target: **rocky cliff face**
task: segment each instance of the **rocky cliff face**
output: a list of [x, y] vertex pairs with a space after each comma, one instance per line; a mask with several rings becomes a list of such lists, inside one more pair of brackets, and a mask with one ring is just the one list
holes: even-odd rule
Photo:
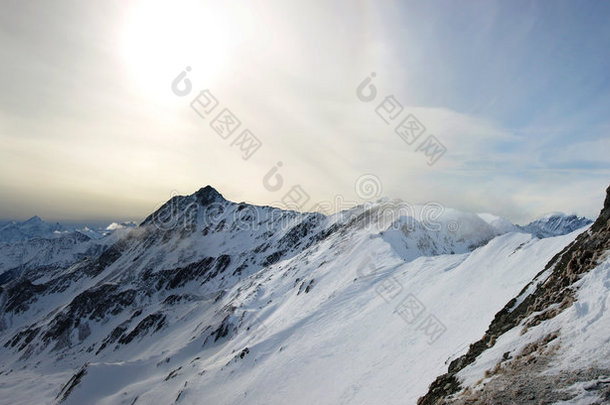
[[[514, 329], [520, 330], [522, 336], [531, 329], [556, 317], [576, 302], [577, 282], [586, 274], [601, 264], [606, 260], [610, 246], [610, 187], [608, 187], [604, 204], [599, 216], [590, 228], [577, 237], [575, 241], [558, 253], [530, 283], [496, 315], [482, 338], [471, 345], [467, 353], [451, 362], [447, 373], [440, 376], [430, 385], [428, 393], [417, 401], [419, 405], [430, 405], [450, 403], [494, 403], [498, 404], [519, 403], [551, 403], [563, 398], [548, 394], [561, 386], [565, 387], [568, 382], [574, 383], [583, 380], [573, 379], [549, 378], [538, 386], [527, 386], [523, 381], [538, 378], [538, 374], [545, 369], [539, 364], [549, 360], [546, 351], [548, 344], [558, 338], [557, 333], [549, 333], [537, 342], [532, 343], [513, 359], [508, 352], [504, 359], [493, 369], [486, 371], [486, 377], [502, 375], [473, 394], [473, 387], [464, 386], [460, 378], [460, 372], [477, 361], [486, 351], [490, 350], [503, 335]], [[581, 371], [586, 377], [610, 375], [610, 371], [606, 369]], [[540, 358], [540, 363], [533, 365], [533, 358]], [[521, 387], [516, 391], [510, 389], [515, 386]]]

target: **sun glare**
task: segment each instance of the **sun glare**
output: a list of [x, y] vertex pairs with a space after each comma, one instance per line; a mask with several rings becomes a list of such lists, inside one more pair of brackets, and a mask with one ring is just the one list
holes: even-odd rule
[[239, 27], [232, 18], [227, 18], [230, 11], [212, 3], [204, 4], [190, 0], [168, 1], [158, 0], [156, 1], [140, 1], [128, 10], [121, 35], [123, 59], [130, 77], [146, 95], [162, 99], [172, 97], [169, 84], [186, 66], [190, 66], [197, 78], [209, 84], [221, 76], [229, 58], [234, 54], [242, 36]]

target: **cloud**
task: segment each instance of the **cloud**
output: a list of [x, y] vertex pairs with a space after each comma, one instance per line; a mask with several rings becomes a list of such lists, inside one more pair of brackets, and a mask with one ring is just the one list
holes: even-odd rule
[[[278, 1], [244, 4], [230, 1], [216, 6], [248, 24], [235, 31], [220, 73], [212, 76], [202, 63], [213, 56], [204, 45], [215, 40], [215, 50], [224, 45], [222, 24], [205, 28], [218, 33], [180, 52], [146, 54], [163, 62], [164, 70], [130, 63], [120, 43], [133, 4], [119, 2], [55, 9], [44, 13], [35, 7], [17, 4], [1, 18], [8, 28], [0, 33], [0, 46], [6, 61], [0, 68], [0, 189], [0, 217], [41, 215], [54, 219], [78, 216], [112, 219], [143, 218], [176, 191], [184, 195], [210, 183], [231, 199], [263, 204], [277, 202], [292, 185], [299, 185], [311, 195], [311, 203], [331, 200], [338, 194], [355, 201], [354, 181], [365, 172], [379, 176], [384, 195], [414, 203], [435, 201], [467, 211], [492, 212], [519, 222], [555, 210], [595, 215], [608, 179], [608, 98], [595, 48], [610, 44], [607, 24], [581, 22], [595, 10], [578, 10], [575, 28], [561, 23], [574, 9], [564, 7], [549, 14], [544, 5], [532, 5], [525, 19], [516, 6], [495, 2], [475, 6], [447, 4], [348, 2], [312, 2], [297, 6]], [[189, 105], [196, 91], [208, 89], [220, 100], [220, 108], [229, 108], [264, 144], [248, 161], [243, 159], [231, 139], [222, 139], [210, 127], [210, 119], [198, 118]], [[426, 134], [434, 134], [448, 151], [431, 167], [416, 144], [408, 145], [374, 112], [377, 105], [390, 94], [426, 126]], [[377, 100], [365, 104], [356, 97], [356, 86], [371, 72], [376, 72]], [[181, 99], [170, 92], [171, 81], [188, 65], [194, 93]], [[280, 160], [285, 186], [274, 193], [263, 187], [262, 177]], [[564, 44], [542, 30], [563, 34], [573, 39]], [[571, 81], [575, 57], [579, 58], [578, 83]], [[579, 49], [576, 44], [595, 38], [595, 42]], [[190, 33], [188, 24], [180, 32]]]

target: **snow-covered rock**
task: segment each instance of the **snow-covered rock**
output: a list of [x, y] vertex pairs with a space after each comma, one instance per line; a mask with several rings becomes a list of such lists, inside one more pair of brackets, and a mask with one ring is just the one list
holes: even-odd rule
[[540, 239], [504, 226], [503, 221], [429, 204], [416, 207], [383, 199], [328, 216], [232, 202], [208, 186], [189, 196], [175, 196], [135, 228], [123, 227], [92, 243], [101, 250], [94, 255], [79, 256], [45, 272], [23, 269], [23, 276], [0, 286], [0, 403], [47, 403], [50, 397], [68, 404], [199, 403], [248, 404], [328, 404], [415, 403], [446, 365], [467, 351], [469, 343], [483, 335], [493, 315], [543, 270], [546, 263], [577, 237], [577, 233]]
[[[610, 327], [610, 315], [607, 309], [610, 305], [610, 190], [609, 186], [603, 209], [595, 222], [583, 232], [575, 231], [576, 239], [558, 254], [512, 299], [495, 316], [482, 338], [470, 345], [467, 353], [451, 362], [446, 373], [439, 376], [430, 387], [428, 393], [418, 401], [418, 405], [487, 403], [501, 404], [516, 403], [567, 403], [590, 404], [607, 403], [610, 399], [610, 344], [608, 338]], [[552, 224], [557, 216], [550, 216], [548, 222]]]

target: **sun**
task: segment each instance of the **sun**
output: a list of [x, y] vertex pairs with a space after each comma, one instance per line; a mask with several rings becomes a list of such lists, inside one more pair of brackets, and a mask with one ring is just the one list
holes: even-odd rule
[[141, 0], [135, 2], [128, 10], [124, 21], [120, 39], [122, 58], [129, 77], [147, 97], [166, 99], [173, 96], [170, 89], [170, 83], [186, 66], [190, 67], [194, 75], [206, 86], [219, 79], [225, 69], [230, 58], [234, 57], [242, 35], [240, 26], [231, 15], [231, 11], [225, 6], [218, 6], [223, 2], [209, 2], [189, 0]]

